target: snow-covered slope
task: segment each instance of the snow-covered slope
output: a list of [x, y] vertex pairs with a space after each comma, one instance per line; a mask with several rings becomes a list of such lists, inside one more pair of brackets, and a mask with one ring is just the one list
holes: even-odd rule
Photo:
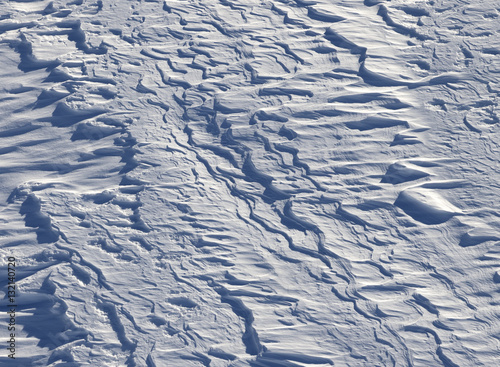
[[[0, 16], [0, 255], [0, 284], [7, 295], [8, 256], [16, 257], [16, 359], [9, 358], [4, 347], [0, 364], [24, 366], [339, 366], [495, 366], [499, 357], [500, 214], [498, 210], [499, 184], [500, 7], [495, 0], [345, 0], [235, 0], [133, 1], [101, 0], [50, 1], [2, 0]], [[8, 313], [2, 313], [0, 334], [7, 347]], [[10, 305], [6, 296], [0, 302], [4, 310]]]

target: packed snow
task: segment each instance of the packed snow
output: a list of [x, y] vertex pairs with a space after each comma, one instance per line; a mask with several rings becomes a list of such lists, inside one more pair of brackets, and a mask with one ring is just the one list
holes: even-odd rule
[[[1, 365], [30, 366], [261, 367], [334, 366], [496, 366], [500, 357], [500, 111], [500, 6], [497, 0], [79, 0], [0, 0], [0, 203]], [[7, 329], [15, 300], [15, 336]], [[15, 281], [9, 275], [15, 258]], [[14, 352], [8, 349], [11, 337], [15, 339]], [[15, 282], [15, 298], [7, 292]]]

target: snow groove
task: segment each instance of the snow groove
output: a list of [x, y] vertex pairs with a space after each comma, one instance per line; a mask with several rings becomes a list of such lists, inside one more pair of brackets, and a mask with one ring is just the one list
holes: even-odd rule
[[30, 365], [73, 364], [144, 366], [326, 366], [333, 365], [400, 366], [490, 366], [498, 351], [497, 341], [498, 223], [496, 170], [499, 82], [497, 60], [498, 10], [491, 1], [481, 1], [481, 6], [447, 0], [411, 4], [404, 0], [314, 1], [105, 1], [9, 2], [0, 23], [0, 48], [2, 60], [0, 178], [0, 252], [19, 257], [18, 281], [21, 288], [23, 350], [31, 350], [22, 362]]

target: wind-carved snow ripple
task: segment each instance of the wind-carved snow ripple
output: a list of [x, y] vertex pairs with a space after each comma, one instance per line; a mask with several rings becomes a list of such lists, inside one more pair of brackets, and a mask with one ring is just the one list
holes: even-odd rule
[[[1, 152], [14, 162], [5, 170], [15, 175], [5, 181], [16, 199], [4, 208], [25, 238], [30, 238], [30, 261], [35, 262], [34, 284], [51, 291], [67, 329], [75, 337], [60, 345], [51, 360], [109, 365], [222, 365], [286, 366], [347, 364], [386, 365], [467, 365], [468, 351], [475, 338], [460, 344], [455, 333], [465, 332], [469, 324], [491, 330], [495, 322], [487, 310], [474, 322], [477, 298], [456, 283], [458, 271], [446, 262], [445, 249], [474, 249], [498, 238], [492, 229], [477, 227], [474, 214], [490, 215], [488, 210], [473, 212], [450, 205], [448, 191], [468, 187], [451, 174], [454, 162], [429, 134], [431, 118], [417, 97], [424, 87], [440, 91], [463, 82], [463, 74], [437, 71], [415, 49], [434, 38], [419, 20], [418, 30], [398, 19], [399, 10], [409, 17], [427, 17], [432, 11], [379, 1], [331, 4], [304, 1], [267, 3], [241, 2], [162, 3], [149, 1], [123, 4], [67, 4], [67, 8], [51, 5], [30, 13], [45, 29], [33, 31], [35, 22], [4, 22], [5, 46], [19, 54], [20, 85], [10, 89], [2, 103], [11, 108], [18, 95], [30, 96], [32, 102], [11, 115], [36, 122], [13, 121], [0, 135], [13, 141]], [[27, 166], [37, 179], [26, 182], [16, 150], [23, 148], [41, 159]], [[476, 112], [493, 105], [476, 105], [460, 120], [469, 131], [478, 135]], [[43, 39], [64, 44], [48, 53], [58, 56], [46, 61]], [[430, 101], [425, 108], [443, 109], [451, 99]], [[22, 246], [8, 230], [9, 246]], [[44, 148], [50, 137], [58, 152]], [[33, 250], [36, 237], [46, 251]], [[465, 321], [462, 327], [448, 312]], [[461, 224], [467, 231], [456, 235]], [[23, 28], [23, 37], [13, 34]]]
[[[315, 281], [323, 281], [327, 284], [341, 284], [332, 290], [332, 300], [345, 304], [346, 309], [357, 312], [379, 329], [381, 311], [371, 316], [370, 305], [356, 291], [356, 279], [352, 272], [353, 262], [346, 254], [336, 254], [331, 240], [313, 220], [299, 218], [291, 208], [293, 203], [302, 204], [316, 199], [317, 204], [329, 207], [331, 218], [336, 218], [342, 226], [344, 222], [367, 226], [363, 220], [341, 208], [342, 197], [325, 198], [324, 193], [331, 190], [332, 178], [338, 172], [313, 169], [302, 157], [315, 163], [309, 152], [301, 150], [300, 135], [307, 135], [307, 128], [316, 129], [323, 127], [329, 136], [334, 130], [333, 139], [340, 140], [341, 132], [373, 130], [398, 127], [410, 127], [406, 121], [389, 117], [395, 112], [412, 106], [384, 92], [369, 94], [371, 85], [357, 97], [341, 99], [345, 86], [361, 81], [354, 70], [343, 69], [336, 49], [331, 47], [333, 33], [326, 28], [324, 37], [312, 31], [292, 36], [293, 45], [276, 40], [264, 33], [248, 43], [253, 44], [251, 49], [230, 38], [223, 42], [217, 41], [212, 44], [190, 41], [189, 48], [178, 49], [177, 53], [168, 52], [166, 47], [142, 51], [143, 55], [155, 60], [169, 59], [158, 70], [164, 83], [179, 90], [170, 98], [174, 104], [164, 120], [170, 124], [179, 124], [168, 148], [171, 153], [189, 148], [200, 166], [193, 171], [196, 184], [205, 186], [207, 179], [247, 204], [247, 218], [237, 215], [246, 225], [250, 224], [268, 236], [278, 235], [284, 238], [291, 253], [287, 254], [286, 248], [267, 249], [278, 259], [295, 264], [306, 264], [320, 260], [326, 268], [320, 277], [310, 271], [307, 276]], [[232, 58], [232, 73], [240, 76], [238, 81], [218, 82], [225, 74], [212, 69], [221, 69], [228, 55]], [[340, 43], [334, 40], [334, 46], [347, 48], [348, 53], [361, 55], [358, 63], [363, 63], [367, 50], [343, 39]], [[266, 330], [254, 327], [257, 317], [245, 317], [246, 330], [243, 336], [243, 343], [255, 330], [261, 343]], [[216, 40], [231, 35], [238, 26], [226, 24], [230, 18], [225, 17], [224, 25], [215, 25], [213, 20], [199, 22], [212, 25], [223, 36], [215, 35]], [[349, 103], [365, 104], [372, 101], [372, 118], [349, 111]], [[355, 262], [378, 270], [382, 278], [392, 278], [391, 272], [374, 260], [356, 260]], [[234, 299], [232, 306], [238, 316], [249, 314], [249, 308], [244, 301]], [[309, 9], [313, 22], [335, 19]], [[361, 354], [345, 346], [352, 358], [369, 359], [370, 352]], [[183, 14], [181, 25], [186, 26], [200, 21]], [[353, 237], [352, 243], [368, 253], [373, 250], [368, 244], [357, 244]], [[193, 218], [188, 221], [199, 231], [205, 227]], [[315, 83], [319, 76], [328, 80], [328, 86], [319, 86]], [[288, 30], [280, 27], [281, 38], [288, 39]], [[259, 16], [265, 19], [273, 18], [261, 10]], [[332, 104], [330, 109], [315, 109], [324, 104]], [[173, 114], [174, 110], [179, 111], [180, 125]], [[194, 240], [194, 246], [201, 247], [197, 235]], [[175, 7], [169, 6], [169, 14], [176, 14]], [[274, 53], [270, 58], [265, 49], [272, 49]], [[337, 97], [333, 97], [328, 89], [337, 91]], [[314, 126], [307, 126], [307, 119], [315, 122]], [[189, 69], [201, 70], [198, 76]], [[381, 226], [371, 225], [379, 230], [386, 230]], [[227, 212], [225, 208], [218, 206], [218, 211]], [[226, 44], [230, 46], [229, 51], [223, 50]], [[303, 51], [313, 47], [317, 51]], [[390, 139], [386, 144], [386, 149], [390, 148]], [[218, 55], [224, 55], [224, 59], [218, 60]], [[205, 170], [208, 175], [200, 173], [200, 169]], [[239, 224], [233, 223], [233, 232]], [[188, 126], [181, 128], [183, 120]], [[274, 75], [268, 72], [276, 68]], [[269, 263], [275, 266], [276, 259]], [[249, 21], [247, 13], [243, 19]], [[191, 63], [184, 61], [192, 57]]]
[[[107, 293], [116, 294], [108, 281], [100, 263], [87, 253], [95, 242], [105, 251], [116, 256], [124, 250], [108, 228], [130, 227], [129, 241], [142, 243], [140, 234], [150, 231], [138, 212], [137, 188], [131, 187], [125, 175], [139, 165], [134, 157], [136, 141], [127, 130], [133, 110], [112, 110], [117, 107], [109, 104], [117, 97], [116, 82], [110, 77], [98, 77], [91, 69], [96, 56], [106, 55], [107, 49], [102, 43], [100, 47], [90, 46], [79, 19], [62, 22], [56, 19], [68, 16], [70, 12], [44, 11], [39, 30], [33, 32], [29, 25], [19, 25], [23, 32], [19, 35], [8, 31], [16, 27], [7, 27], [2, 34], [2, 45], [9, 47], [12, 62], [6, 65], [3, 76], [6, 80], [3, 103], [5, 123], [0, 134], [6, 148], [3, 152], [5, 166], [2, 170], [2, 186], [12, 190], [3, 207], [10, 228], [3, 242], [4, 249], [12, 248], [20, 264], [17, 281], [26, 284], [18, 296], [19, 311], [27, 309], [17, 322], [24, 328], [16, 334], [27, 338], [18, 349], [31, 348], [31, 353], [21, 359], [28, 365], [46, 365], [59, 361], [71, 363], [75, 361], [75, 348], [95, 354], [92, 363], [114, 364], [106, 349], [126, 350], [130, 355], [123, 358], [124, 365], [135, 365], [133, 344], [124, 336], [119, 314]], [[99, 216], [98, 210], [91, 214], [88, 207], [78, 206], [93, 197], [93, 203], [102, 205], [110, 201], [125, 214], [126, 220], [113, 222]], [[107, 314], [108, 320], [86, 320], [89, 315], [83, 309], [90, 306], [100, 308]], [[43, 37], [57, 39], [65, 45], [47, 52]], [[110, 331], [117, 335], [118, 348], [107, 335]], [[16, 209], [25, 226], [16, 227]], [[112, 343], [103, 349], [100, 340], [107, 340]], [[99, 238], [88, 241], [89, 247], [85, 248], [86, 236]], [[28, 17], [38, 17], [39, 12], [28, 12]], [[54, 59], [44, 59], [40, 54], [50, 55]], [[134, 257], [127, 255], [121, 257], [129, 261]]]

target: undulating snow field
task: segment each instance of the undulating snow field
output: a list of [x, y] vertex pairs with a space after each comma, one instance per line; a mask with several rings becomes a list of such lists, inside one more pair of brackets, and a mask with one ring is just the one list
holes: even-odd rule
[[[66, 1], [0, 0], [0, 282], [1, 286], [0, 357], [1, 366], [291, 367], [302, 366], [498, 366], [500, 362], [500, 3], [496, 0], [153, 0], [84, 0]], [[8, 258], [15, 258], [15, 356], [9, 348]]]

